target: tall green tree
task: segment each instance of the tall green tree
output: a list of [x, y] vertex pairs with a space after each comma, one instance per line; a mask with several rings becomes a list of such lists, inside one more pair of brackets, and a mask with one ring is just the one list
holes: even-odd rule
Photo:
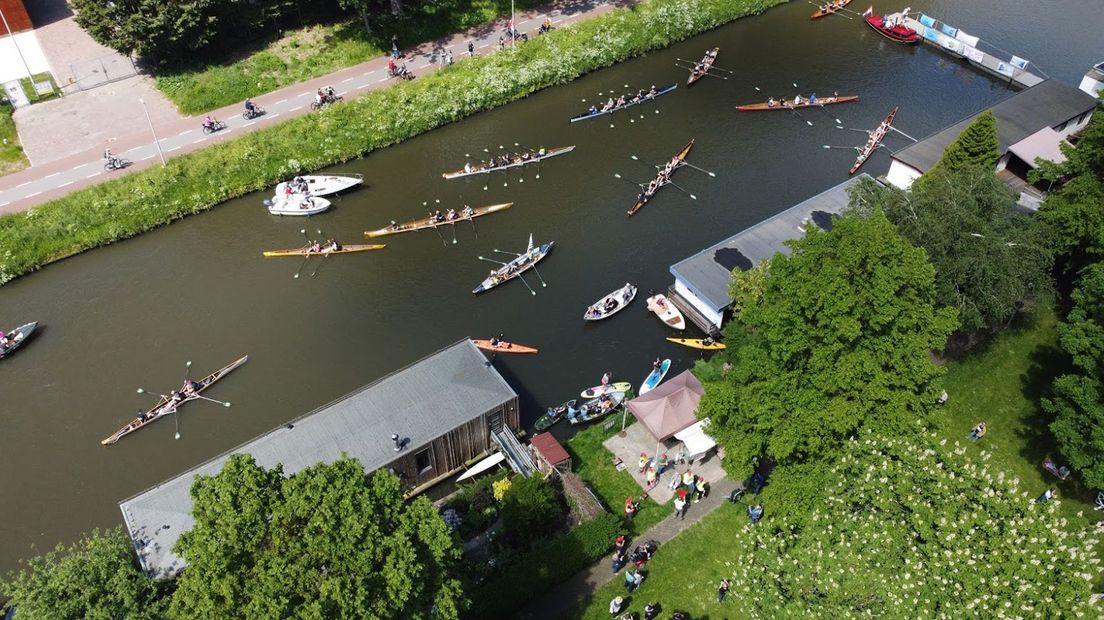
[[[930, 436], [883, 438], [871, 432], [845, 442], [826, 476], [816, 478], [826, 484], [820, 489], [808, 489], [799, 520], [771, 512], [755, 527], [733, 533], [732, 544], [744, 549], [744, 558], [730, 569], [736, 616], [751, 618], [799, 618], [1100, 617], [1089, 599], [1100, 573], [1096, 537], [1090, 528], [1076, 526], [1061, 516], [1058, 499], [1041, 505], [1033, 501], [1043, 489], [1022, 489], [1019, 480], [957, 445], [942, 445]], [[772, 494], [793, 479], [780, 476], [770, 485]]]
[[70, 546], [59, 545], [55, 550], [29, 560], [21, 571], [10, 576], [7, 582], [0, 584], [0, 593], [10, 598], [10, 604], [17, 607], [17, 618], [63, 620], [158, 620], [164, 617], [168, 604], [166, 585], [154, 582], [139, 569], [130, 540], [120, 527], [102, 532], [97, 530]]
[[197, 478], [192, 490], [195, 527], [180, 538], [176, 550], [187, 562], [170, 608], [175, 617], [228, 619], [241, 618], [457, 618], [467, 602], [452, 572], [459, 555], [447, 526], [425, 497], [405, 502], [400, 480], [386, 470], [367, 475], [358, 461], [346, 457], [333, 463], [313, 466], [284, 479], [279, 466], [271, 471], [259, 466], [247, 455], [233, 455], [217, 476]]
[[922, 179], [934, 171], [947, 171], [952, 172], [965, 168], [981, 167], [993, 171], [1002, 154], [999, 143], [995, 116], [987, 109], [977, 117], [944, 151], [940, 159]]
[[992, 168], [974, 164], [936, 169], [924, 175], [925, 183], [915, 183], [909, 193], [883, 187], [872, 181], [864, 181], [852, 191], [851, 207], [863, 213], [881, 209], [905, 239], [924, 249], [935, 268], [936, 300], [940, 305], [957, 309], [961, 328], [966, 332], [998, 329], [1006, 325], [1024, 307], [1041, 298], [1048, 297], [1052, 290], [1051, 273], [1053, 256], [1042, 227], [1015, 208], [1015, 197], [994, 174]]
[[1104, 259], [1104, 114], [1098, 111], [1080, 135], [1075, 148], [1065, 144], [1061, 148], [1067, 160], [1060, 164], [1042, 161], [1035, 178], [1062, 183], [1048, 195], [1036, 216], [1053, 228], [1052, 242], [1056, 251], [1066, 256], [1071, 271], [1076, 271], [1090, 262]]
[[707, 389], [700, 413], [712, 417], [714, 436], [726, 449], [725, 465], [733, 475], [744, 476], [754, 458], [765, 455], [784, 462], [818, 458], [831, 453], [845, 438], [865, 427], [890, 435], [912, 434], [939, 397], [941, 370], [932, 363], [931, 352], [941, 350], [955, 325], [954, 309], [935, 309], [934, 271], [923, 252], [903, 239], [879, 210], [865, 216], [849, 214], [837, 219], [830, 233], [813, 228], [803, 238], [790, 242], [791, 256], [776, 255], [770, 262], [762, 287], [745, 288], [749, 298], [734, 300], [743, 311], [726, 328], [726, 340], [733, 365], [726, 378], [730, 387], [723, 390]]
[[524, 542], [542, 539], [552, 533], [562, 520], [563, 511], [552, 488], [539, 476], [516, 477], [503, 497], [501, 512], [504, 526], [508, 532]]
[[222, 5], [215, 0], [113, 0], [109, 2], [101, 0], [71, 0], [70, 4], [75, 14], [75, 20], [94, 40], [127, 56], [136, 55], [147, 61], [158, 63], [202, 49], [208, 44], [217, 31], [218, 26], [216, 14]]

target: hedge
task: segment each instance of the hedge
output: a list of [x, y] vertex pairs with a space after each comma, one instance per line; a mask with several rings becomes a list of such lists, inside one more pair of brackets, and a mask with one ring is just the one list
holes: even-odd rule
[[146, 231], [187, 215], [203, 211], [231, 198], [267, 187], [294, 174], [353, 159], [475, 113], [514, 101], [538, 90], [570, 80], [589, 72], [670, 44], [748, 14], [758, 13], [784, 0], [655, 0], [627, 9], [616, 10], [541, 37], [507, 51], [470, 59], [434, 74], [368, 94], [357, 99], [170, 160], [166, 166], [147, 170], [75, 192], [22, 213], [0, 217], [0, 284], [54, 261]]
[[602, 559], [612, 548], [614, 540], [622, 530], [621, 520], [615, 515], [607, 513], [576, 528], [566, 535], [541, 544], [523, 555], [509, 567], [504, 567], [501, 575], [482, 584], [477, 588], [467, 593], [472, 602], [467, 618], [507, 618], [525, 604], [554, 586], [567, 580], [579, 571]]

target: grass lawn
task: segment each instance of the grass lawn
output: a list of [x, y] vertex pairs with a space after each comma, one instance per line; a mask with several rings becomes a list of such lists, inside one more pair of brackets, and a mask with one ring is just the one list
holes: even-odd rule
[[[625, 497], [640, 497], [643, 491], [627, 471], [618, 471], [612, 463], [613, 456], [601, 443], [619, 431], [620, 425], [616, 424], [608, 431], [603, 430], [602, 423], [596, 423], [578, 433], [567, 442], [566, 448], [571, 455], [574, 471], [588, 484], [610, 512], [623, 517]], [[626, 526], [634, 538], [669, 515], [674, 509], [668, 505], [659, 505], [649, 498], [643, 501], [635, 518]], [[635, 422], [635, 418], [630, 417], [631, 422]]]
[[[184, 114], [196, 114], [270, 92], [284, 86], [312, 78], [389, 53], [391, 35], [396, 33], [404, 49], [491, 21], [510, 12], [510, 2], [506, 0], [441, 0], [407, 7], [407, 13], [400, 18], [372, 16], [372, 33], [365, 34], [363, 22], [359, 17], [336, 24], [314, 25], [291, 31], [261, 48], [226, 62], [162, 73], [156, 79], [157, 86]], [[514, 7], [519, 11], [536, 4], [534, 0], [520, 0]]]
[[12, 118], [13, 108], [9, 106], [0, 106], [0, 177], [26, 168], [29, 163], [19, 142], [15, 125]]

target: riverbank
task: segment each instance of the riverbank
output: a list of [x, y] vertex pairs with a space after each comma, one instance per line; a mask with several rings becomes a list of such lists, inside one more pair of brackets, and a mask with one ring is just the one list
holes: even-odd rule
[[[170, 160], [166, 165], [83, 190], [22, 213], [0, 218], [0, 243], [7, 251], [0, 258], [0, 284], [52, 262], [156, 228], [190, 214], [201, 212], [236, 196], [267, 187], [291, 175], [346, 161], [482, 111], [503, 105], [547, 87], [567, 82], [591, 71], [658, 49], [744, 16], [760, 13], [782, 0], [657, 0], [625, 9], [619, 9], [498, 54], [475, 58], [417, 80], [372, 93], [320, 113], [297, 118], [204, 150]], [[301, 136], [326, 136], [321, 140], [303, 141]]]

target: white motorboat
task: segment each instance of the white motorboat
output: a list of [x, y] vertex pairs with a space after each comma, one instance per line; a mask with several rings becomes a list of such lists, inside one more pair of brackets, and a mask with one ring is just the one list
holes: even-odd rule
[[[291, 180], [279, 183], [275, 189], [276, 196], [282, 196], [289, 193], [304, 193], [311, 196], [324, 196], [338, 193], [362, 183], [364, 177], [360, 174], [348, 174], [346, 175], [303, 175]], [[292, 190], [288, 192], [289, 183]], [[295, 183], [299, 179], [299, 184]]]
[[292, 194], [264, 200], [270, 214], [277, 215], [306, 216], [324, 212], [331, 206], [331, 202], [327, 199], [299, 194]]
[[655, 314], [666, 324], [674, 329], [683, 330], [686, 326], [684, 318], [681, 313], [664, 295], [660, 294], [647, 298], [647, 309]]

